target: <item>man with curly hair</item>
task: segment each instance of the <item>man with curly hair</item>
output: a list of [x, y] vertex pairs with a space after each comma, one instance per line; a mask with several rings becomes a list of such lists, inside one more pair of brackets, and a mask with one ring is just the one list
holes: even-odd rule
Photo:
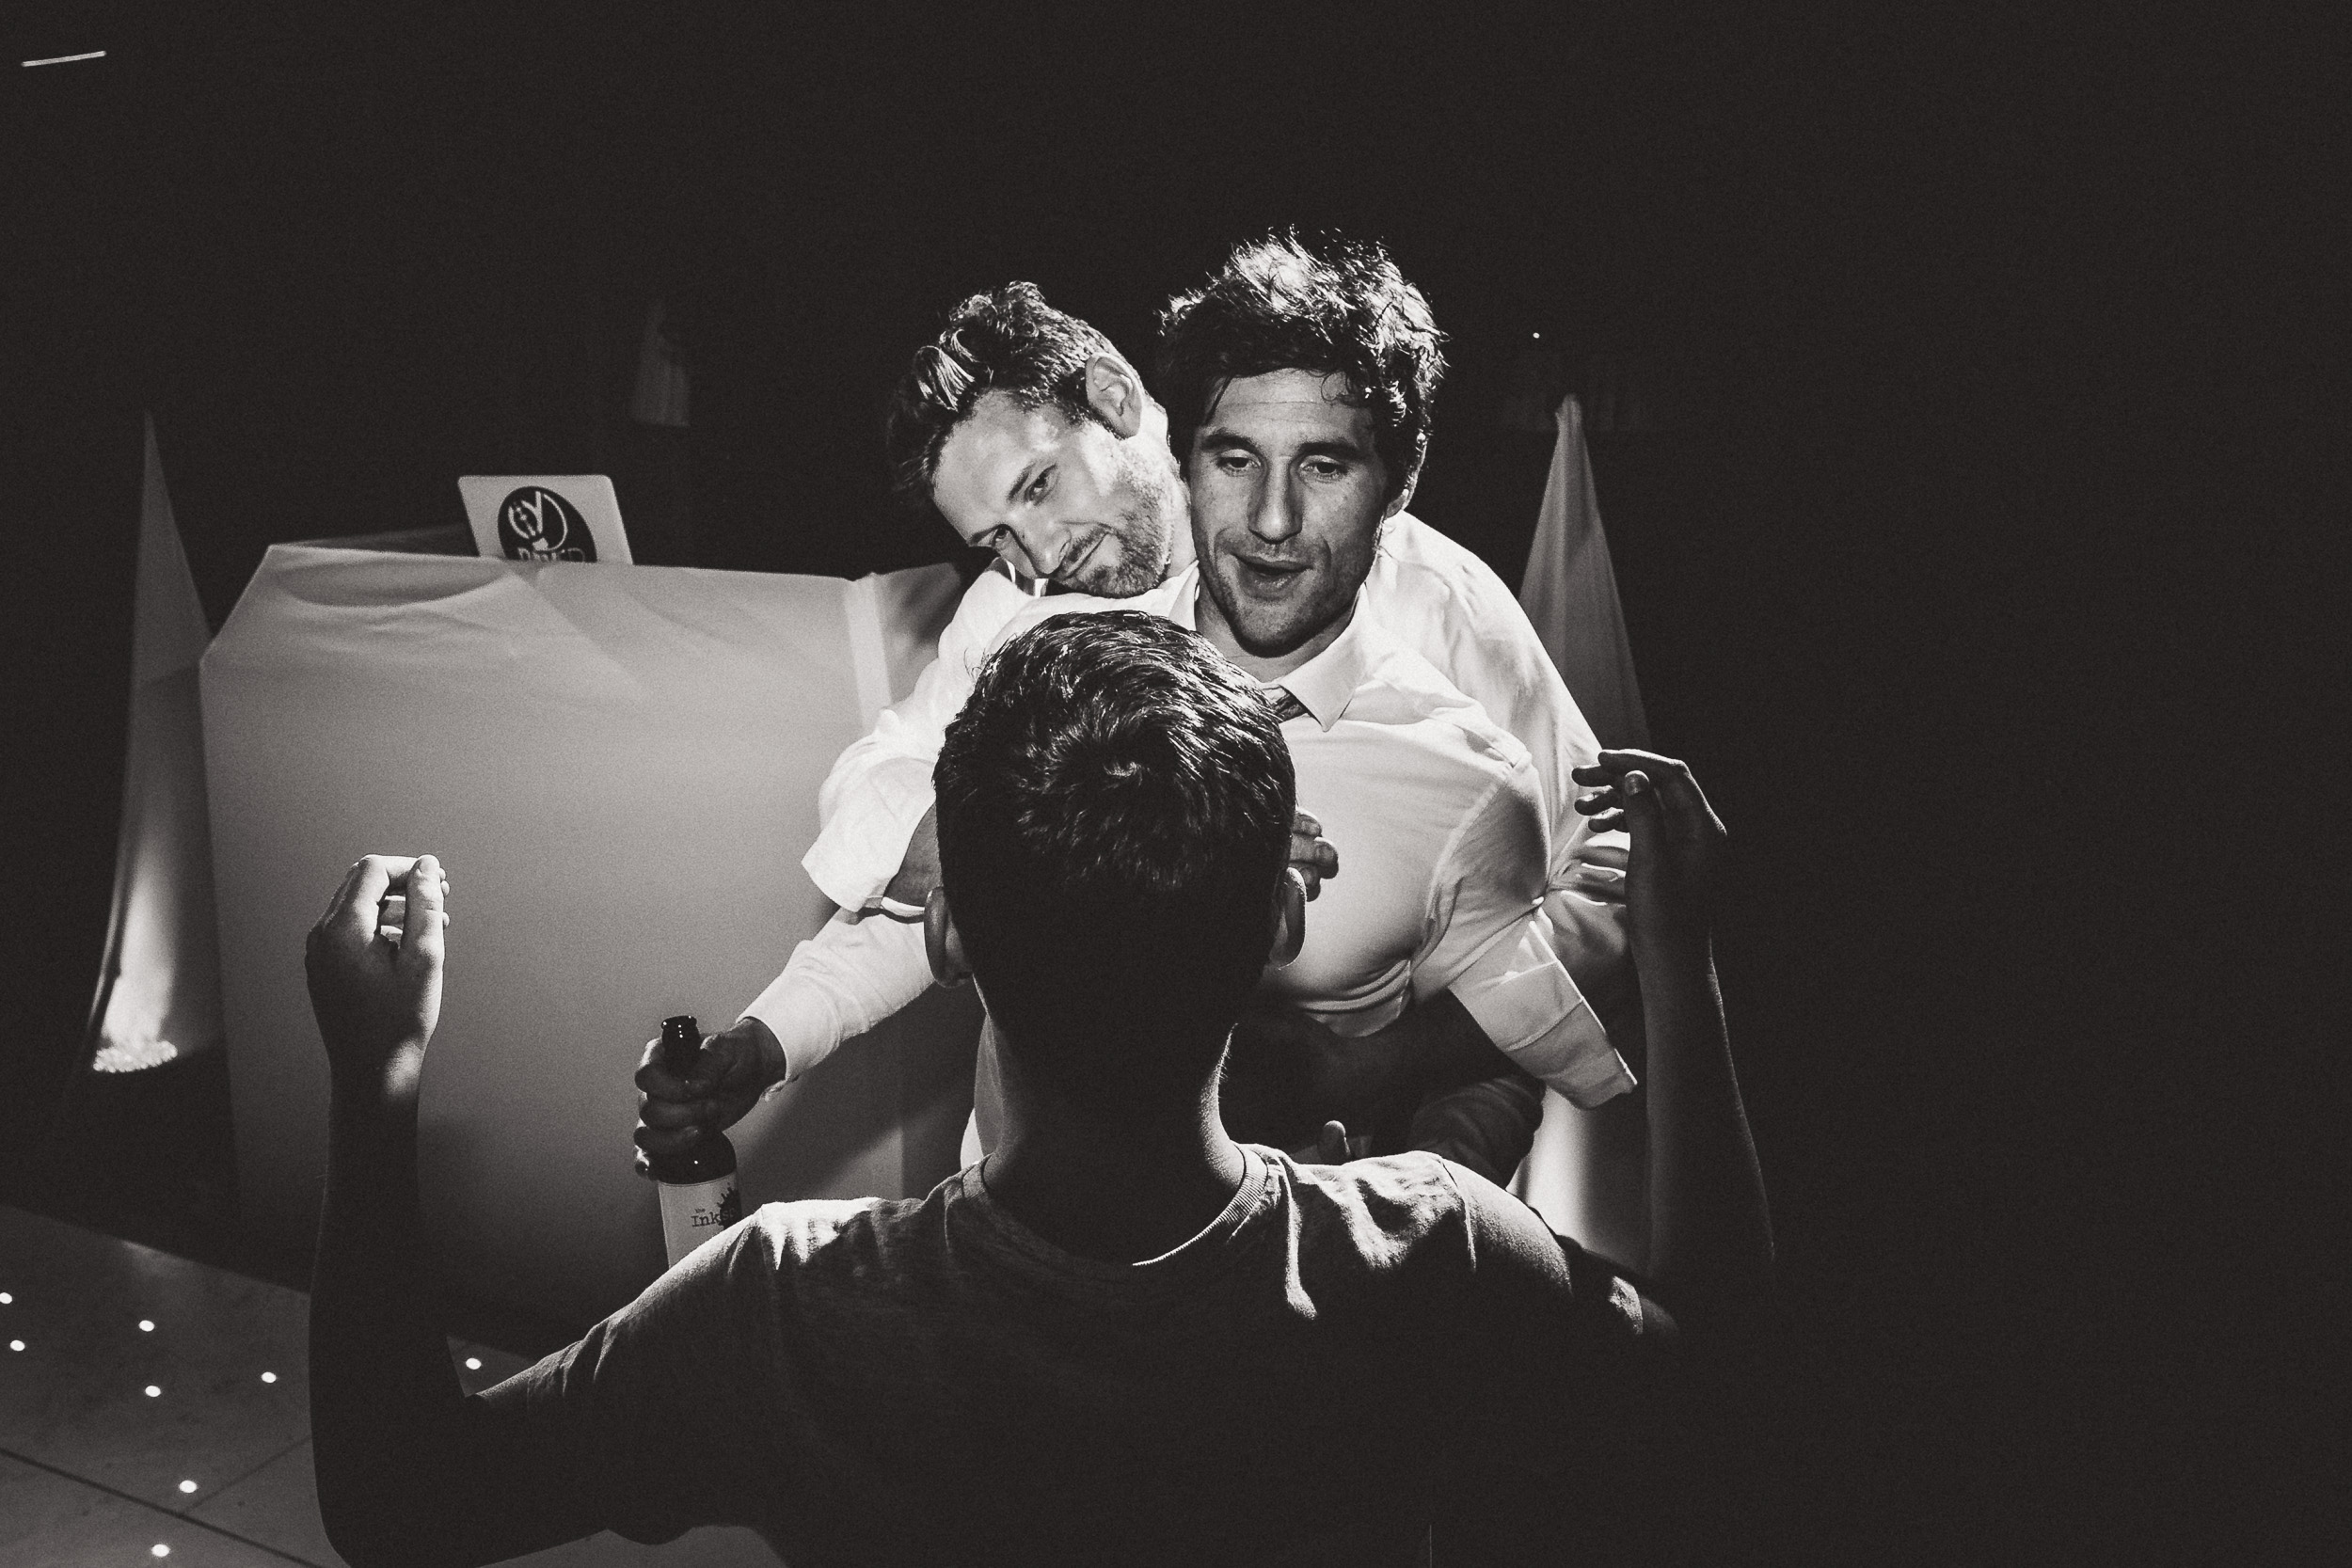
[[483, 1563], [608, 1529], [651, 1543], [711, 1523], [752, 1527], [794, 1564], [1359, 1563], [1420, 1561], [1434, 1525], [1506, 1495], [1539, 1504], [1559, 1543], [1587, 1539], [1625, 1449], [1698, 1352], [1737, 1347], [1769, 1287], [1772, 1233], [1711, 972], [1708, 889], [1724, 830], [1681, 763], [1612, 752], [1583, 774], [1595, 811], [1629, 826], [1629, 926], [1651, 1022], [1649, 1275], [1565, 1239], [1475, 1172], [1425, 1153], [1322, 1165], [1233, 1138], [1222, 1124], [1218, 1069], [1233, 1022], [1296, 911], [1283, 894], [1296, 740], [1241, 667], [1160, 615], [1117, 610], [1051, 619], [988, 659], [944, 740], [936, 768], [943, 897], [956, 940], [1001, 1026], [1007, 1119], [1000, 1147], [921, 1197], [770, 1203], [714, 1237], [577, 1341], [480, 1394], [463, 1391], [434, 1312], [416, 1180], [417, 1108], [444, 986], [448, 882], [434, 856], [371, 856], [355, 865], [310, 938], [306, 970], [330, 1079], [327, 1180], [310, 1307], [310, 1431], [326, 1539], [354, 1568]]
[[[1405, 513], [1425, 455], [1443, 351], [1427, 302], [1378, 247], [1279, 235], [1239, 246], [1213, 277], [1163, 310], [1158, 401], [1105, 338], [1018, 283], [964, 301], [902, 379], [887, 427], [893, 488], [999, 562], [972, 587], [915, 691], [842, 755], [819, 797], [824, 828], [803, 865], [844, 911], [708, 1051], [691, 1083], [646, 1063], [641, 1144], [656, 1150], [698, 1124], [723, 1124], [913, 998], [925, 981], [912, 924], [936, 878], [929, 774], [940, 738], [987, 650], [1042, 616], [1127, 602], [1198, 626], [1229, 657], [1298, 710], [1305, 817], [1294, 849], [1311, 896], [1347, 851], [1348, 875], [1318, 907], [1302, 964], [1273, 978], [1268, 994], [1294, 1006], [1254, 1011], [1236, 1044], [1237, 1115], [1253, 1084], [1295, 1107], [1289, 1132], [1331, 1117], [1378, 1136], [1381, 1147], [1426, 1143], [1505, 1180], [1532, 1140], [1542, 1082], [1589, 1107], [1633, 1083], [1579, 986], [1614, 989], [1624, 951], [1616, 842], [1597, 840], [1573, 808], [1569, 769], [1591, 762], [1598, 747], [1511, 594], [1477, 558]], [[1407, 727], [1458, 710], [1448, 746], [1480, 760], [1438, 766], [1399, 740]], [[972, 1155], [993, 1136], [992, 1053], [983, 1045]], [[1499, 787], [1533, 802], [1515, 811], [1480, 793]], [[1438, 1095], [1445, 1113], [1406, 1125]]]

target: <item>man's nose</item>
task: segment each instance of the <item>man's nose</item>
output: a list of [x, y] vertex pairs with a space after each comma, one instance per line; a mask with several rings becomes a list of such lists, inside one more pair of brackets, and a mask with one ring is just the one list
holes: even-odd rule
[[1015, 526], [1013, 532], [1031, 566], [1034, 577], [1054, 578], [1067, 557], [1074, 537], [1074, 531], [1058, 521], [1033, 517]]
[[1257, 536], [1270, 542], [1282, 542], [1295, 535], [1299, 530], [1299, 505], [1287, 474], [1268, 478], [1262, 485], [1250, 519], [1251, 531]]

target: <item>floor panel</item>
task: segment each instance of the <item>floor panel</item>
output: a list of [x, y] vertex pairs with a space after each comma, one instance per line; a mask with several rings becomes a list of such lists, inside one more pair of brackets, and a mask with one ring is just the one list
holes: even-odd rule
[[289, 1568], [290, 1559], [206, 1527], [0, 1454], [0, 1560], [12, 1568]]
[[289, 1450], [307, 1435], [306, 1299], [299, 1293], [22, 1212], [0, 1209], [0, 1291], [14, 1298], [0, 1309], [0, 1326], [13, 1348], [0, 1365], [0, 1449], [176, 1513]]
[[[92, 1564], [199, 1565], [343, 1568], [319, 1524], [308, 1426], [306, 1295], [43, 1217], [0, 1206], [0, 1564], [19, 1568]], [[776, 1559], [749, 1530], [705, 1528], [656, 1548], [604, 1534], [516, 1560], [540, 1568], [773, 1568]], [[529, 1365], [528, 1358], [471, 1341], [450, 1341], [461, 1385], [479, 1391]]]

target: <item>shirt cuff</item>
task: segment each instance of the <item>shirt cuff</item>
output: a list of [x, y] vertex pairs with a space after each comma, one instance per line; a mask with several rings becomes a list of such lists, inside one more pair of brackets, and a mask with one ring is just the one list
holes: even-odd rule
[[837, 913], [813, 940], [798, 944], [783, 973], [743, 1012], [758, 1019], [774, 1034], [785, 1053], [786, 1073], [763, 1091], [763, 1100], [804, 1075], [848, 1039], [866, 1032], [917, 998], [931, 982], [921, 927], [882, 916], [855, 919]]
[[1524, 1069], [1581, 1108], [1590, 1109], [1636, 1086], [1636, 1080], [1608, 1038], [1607, 1031], [1552, 949], [1546, 921], [1532, 921], [1506, 935], [1453, 982], [1449, 989], [1493, 1044]]

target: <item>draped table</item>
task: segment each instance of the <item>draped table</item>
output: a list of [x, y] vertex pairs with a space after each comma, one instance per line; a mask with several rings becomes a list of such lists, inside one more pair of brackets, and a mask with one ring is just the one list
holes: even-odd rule
[[[692, 1011], [710, 1029], [730, 1022], [831, 912], [798, 863], [818, 829], [818, 787], [834, 758], [920, 673], [961, 588], [945, 565], [858, 580], [607, 564], [537, 563], [325, 546], [275, 546], [202, 661], [200, 681], [222, 980], [243, 1224], [262, 1236], [307, 1247], [315, 1234], [326, 1144], [326, 1072], [303, 988], [302, 939], [351, 862], [366, 852], [438, 854], [453, 885], [448, 981], [420, 1109], [421, 1193], [428, 1236], [452, 1289], [470, 1299], [580, 1325], [629, 1300], [663, 1264], [654, 1191], [630, 1169], [636, 1061], [663, 1015]], [[929, 995], [734, 1128], [746, 1200], [920, 1194], [953, 1169], [969, 1098], [977, 1009], [970, 990]]]

